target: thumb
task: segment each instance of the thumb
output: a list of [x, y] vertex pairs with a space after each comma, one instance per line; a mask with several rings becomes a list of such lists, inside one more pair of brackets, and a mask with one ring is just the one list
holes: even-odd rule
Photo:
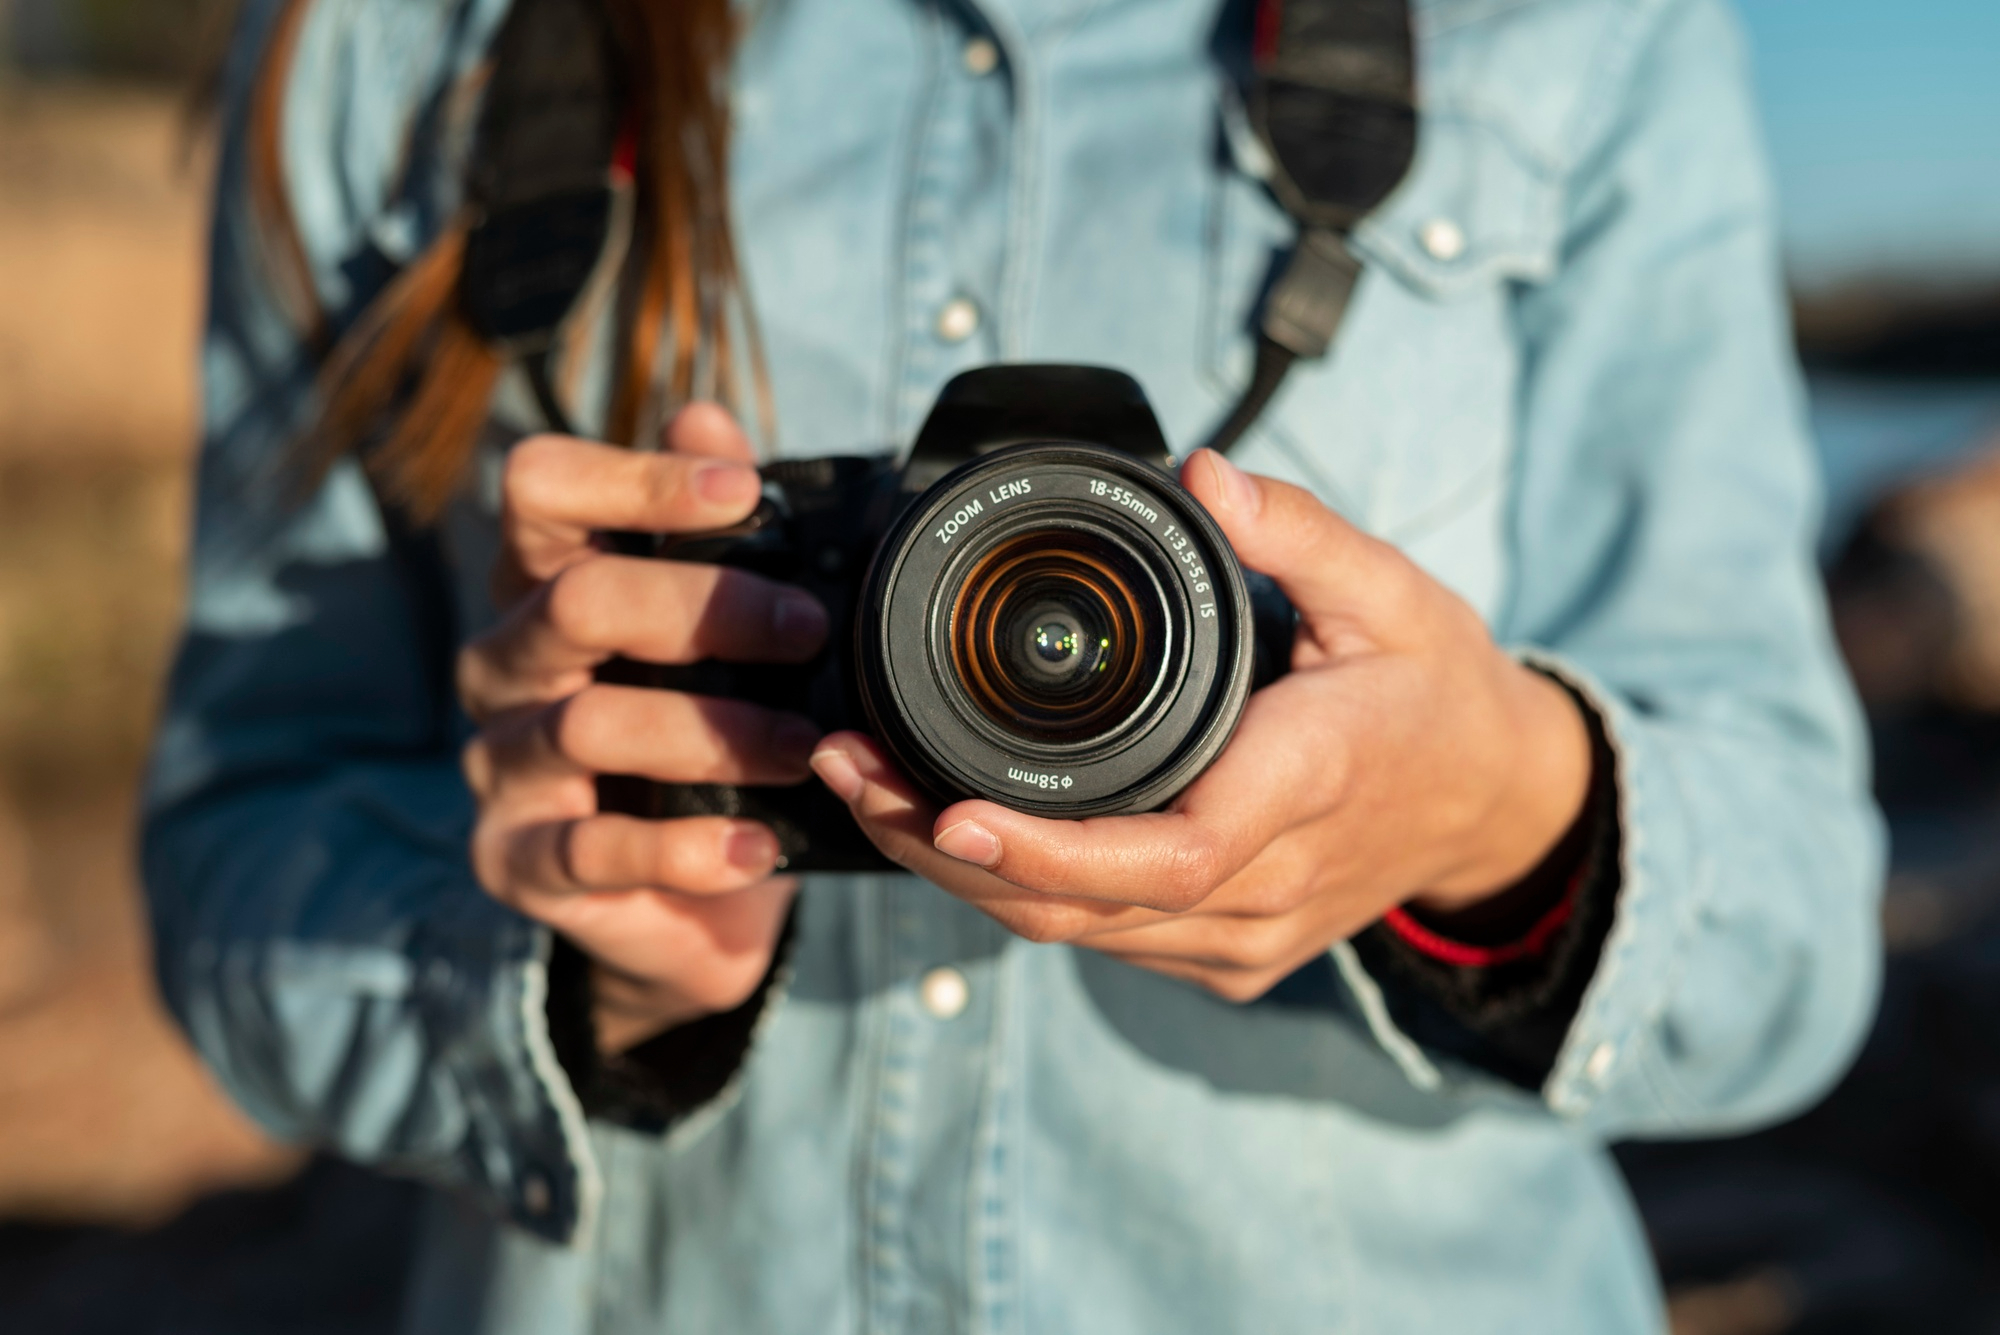
[[1190, 456], [1180, 471], [1183, 484], [1219, 523], [1243, 565], [1273, 578], [1301, 614], [1309, 618], [1355, 613], [1373, 602], [1372, 593], [1384, 587], [1389, 549], [1353, 526], [1307, 491], [1289, 484], [1245, 473], [1214, 451], [1203, 449]]

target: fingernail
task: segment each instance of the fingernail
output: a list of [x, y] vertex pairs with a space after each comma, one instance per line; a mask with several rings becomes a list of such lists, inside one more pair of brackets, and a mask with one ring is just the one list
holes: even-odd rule
[[984, 868], [991, 868], [1001, 860], [1002, 847], [998, 838], [982, 826], [972, 821], [964, 821], [951, 826], [936, 836], [934, 843], [938, 850], [956, 859]]
[[843, 801], [851, 804], [859, 800], [864, 790], [864, 781], [857, 767], [845, 753], [835, 748], [827, 748], [816, 752], [810, 759], [811, 767], [827, 787]]
[[772, 627], [775, 638], [783, 645], [803, 648], [815, 646], [824, 638], [828, 628], [827, 615], [820, 603], [810, 595], [798, 590], [784, 590], [777, 595], [772, 612]]
[[763, 826], [746, 824], [737, 827], [728, 834], [725, 841], [725, 856], [730, 865], [746, 872], [767, 873], [776, 866], [780, 850], [775, 834]]
[[772, 734], [772, 747], [777, 756], [788, 766], [805, 767], [821, 741], [821, 731], [808, 720], [797, 716], [782, 716], [775, 725]]
[[1250, 478], [1218, 452], [1208, 451], [1219, 495], [1228, 509], [1245, 517], [1255, 516], [1261, 508], [1261, 494]]
[[752, 503], [761, 489], [761, 480], [754, 470], [742, 465], [725, 462], [703, 464], [695, 471], [692, 484], [695, 492], [701, 499], [714, 504], [740, 506]]

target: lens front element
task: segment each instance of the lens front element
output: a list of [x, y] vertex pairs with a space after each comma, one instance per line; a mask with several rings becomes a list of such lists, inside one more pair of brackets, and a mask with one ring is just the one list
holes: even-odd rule
[[958, 681], [982, 715], [1006, 734], [1057, 746], [1099, 740], [1133, 720], [1151, 694], [1167, 656], [1171, 620], [1156, 583], [1128, 547], [1108, 534], [1084, 529], [1036, 528], [1005, 538], [975, 559], [963, 579], [951, 615], [951, 652]]
[[1240, 568], [1216, 524], [1162, 467], [1117, 450], [1084, 442], [1034, 441], [995, 450], [953, 470], [907, 505], [886, 533], [859, 599], [855, 636], [856, 679], [869, 724], [901, 769], [941, 804], [976, 794], [1034, 814], [1076, 818], [1156, 809], [1184, 788], [1224, 747], [1249, 697], [1251, 609]]

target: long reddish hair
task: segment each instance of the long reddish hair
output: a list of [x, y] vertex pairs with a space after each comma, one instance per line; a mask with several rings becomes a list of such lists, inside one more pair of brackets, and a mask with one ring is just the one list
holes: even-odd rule
[[[727, 184], [729, 125], [727, 70], [735, 34], [729, 0], [603, 0], [613, 29], [635, 146], [630, 241], [625, 257], [617, 370], [605, 434], [617, 444], [633, 444], [659, 392], [676, 404], [695, 396], [698, 374], [727, 403], [738, 390], [738, 341], [747, 342], [760, 415], [769, 427], [768, 393], [732, 239]], [[287, 0], [272, 29], [248, 112], [248, 181], [277, 295], [321, 355], [319, 413], [298, 454], [313, 480], [345, 453], [361, 453], [389, 496], [422, 523], [435, 519], [454, 494], [473, 455], [504, 360], [463, 318], [455, 298], [470, 223], [456, 219], [386, 287], [346, 330], [331, 329], [320, 306], [285, 184], [282, 155], [284, 109], [290, 72], [312, 0]], [[662, 385], [656, 379], [663, 336], [671, 358]]]

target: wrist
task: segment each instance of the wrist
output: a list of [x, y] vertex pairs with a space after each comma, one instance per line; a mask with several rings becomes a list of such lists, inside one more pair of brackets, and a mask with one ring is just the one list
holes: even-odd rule
[[697, 1004], [667, 983], [632, 976], [595, 961], [591, 971], [592, 1021], [600, 1056], [615, 1057], [661, 1034], [714, 1012]]
[[1457, 872], [1409, 900], [1410, 906], [1432, 916], [1466, 912], [1511, 889], [1538, 867], [1576, 823], [1588, 797], [1592, 764], [1589, 729], [1576, 702], [1559, 682], [1507, 657], [1505, 742], [1494, 763], [1501, 782], [1470, 839], [1470, 847]]

